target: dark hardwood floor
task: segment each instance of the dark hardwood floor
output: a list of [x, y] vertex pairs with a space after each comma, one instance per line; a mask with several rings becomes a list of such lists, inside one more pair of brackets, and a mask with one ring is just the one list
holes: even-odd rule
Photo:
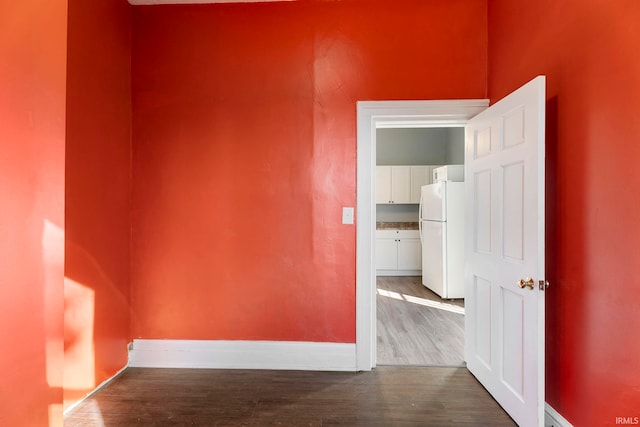
[[[370, 372], [332, 372], [192, 369], [154, 369], [128, 368], [122, 374], [75, 407], [65, 416], [64, 425], [69, 427], [82, 426], [110, 427], [117, 426], [436, 426], [516, 426], [511, 419], [467, 370], [463, 365], [464, 330], [463, 301], [444, 301], [421, 285], [420, 278], [379, 277], [378, 282], [378, 367]], [[419, 366], [385, 366], [381, 365], [423, 365]]]
[[379, 276], [377, 280], [377, 365], [456, 366], [464, 366], [464, 300], [443, 300], [436, 294], [422, 285], [420, 277], [403, 277]]
[[77, 406], [65, 416], [64, 425], [69, 427], [80, 426], [263, 426], [268, 425], [291, 426], [492, 426], [514, 426], [515, 424], [465, 368], [423, 367], [387, 367], [359, 373], [333, 372], [187, 369], [151, 369], [131, 368]]

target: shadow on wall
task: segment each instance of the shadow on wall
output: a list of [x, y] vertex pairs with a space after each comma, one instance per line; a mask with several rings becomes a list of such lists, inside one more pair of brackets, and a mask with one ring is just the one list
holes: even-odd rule
[[[561, 208], [558, 185], [559, 179], [558, 161], [559, 154], [558, 139], [558, 96], [553, 96], [546, 101], [545, 146], [546, 153], [545, 166], [546, 177], [545, 190], [546, 194], [545, 233], [546, 246], [545, 251], [545, 272], [546, 278], [550, 283], [549, 291], [546, 295], [545, 311], [546, 361], [545, 384], [556, 384], [562, 377], [560, 370], [561, 365], [560, 360], [567, 357], [556, 343], [560, 340], [562, 320], [562, 314], [566, 309], [566, 304], [572, 304], [576, 302], [576, 298], [580, 298], [579, 293], [573, 294], [571, 299], [562, 299], [560, 294], [563, 284], [558, 281], [558, 270], [559, 264], [558, 255], [562, 237], [558, 232], [558, 219]], [[560, 398], [556, 387], [551, 388], [547, 387], [545, 391], [547, 401], [556, 401]], [[580, 250], [577, 246], [574, 250]]]
[[[546, 101], [545, 130], [545, 202], [546, 206], [545, 219], [545, 271], [546, 279], [550, 282], [552, 292], [556, 285], [555, 281], [557, 268], [557, 246], [556, 242], [557, 236], [557, 173], [558, 155], [557, 151], [558, 137], [557, 130], [558, 98], [554, 96]], [[557, 320], [557, 306], [551, 297], [552, 293], [548, 293], [545, 297], [545, 332], [546, 340], [557, 333], [553, 326], [558, 324]], [[546, 377], [559, 378], [558, 372], [552, 372], [548, 366], [558, 367], [558, 364], [549, 364], [548, 359], [553, 356], [549, 353], [550, 345], [546, 345]], [[545, 395], [549, 394], [549, 390], [545, 390]]]

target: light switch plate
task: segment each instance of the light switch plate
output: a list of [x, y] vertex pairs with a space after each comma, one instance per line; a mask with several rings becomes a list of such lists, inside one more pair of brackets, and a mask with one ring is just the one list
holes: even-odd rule
[[343, 207], [342, 216], [342, 224], [354, 224], [354, 208], [352, 207]]

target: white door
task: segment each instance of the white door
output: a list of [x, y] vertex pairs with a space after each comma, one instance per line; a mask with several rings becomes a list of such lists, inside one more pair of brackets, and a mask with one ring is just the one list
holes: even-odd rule
[[467, 126], [465, 139], [466, 181], [466, 229], [465, 236], [466, 258], [465, 283], [465, 356], [468, 368], [520, 426], [544, 426], [544, 275], [545, 185], [544, 156], [545, 76], [539, 76], [470, 120]]

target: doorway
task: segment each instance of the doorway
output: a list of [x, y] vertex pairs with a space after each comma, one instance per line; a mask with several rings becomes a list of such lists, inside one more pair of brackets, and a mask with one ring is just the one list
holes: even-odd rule
[[418, 128], [441, 127], [463, 127], [469, 119], [488, 107], [488, 100], [465, 100], [447, 101], [377, 101], [359, 102], [357, 110], [357, 219], [356, 302], [356, 369], [361, 370], [370, 370], [377, 365], [377, 329], [375, 249], [375, 196], [376, 134], [377, 128]]
[[[464, 165], [464, 127], [422, 127], [400, 128], [377, 127], [376, 132], [376, 250], [377, 365], [397, 366], [464, 366], [464, 301], [459, 294], [452, 298], [438, 289], [431, 289], [422, 274], [423, 260], [423, 239], [419, 215], [420, 191], [421, 187], [432, 183], [435, 168], [446, 165]], [[430, 271], [437, 272], [437, 266], [430, 264]]]

